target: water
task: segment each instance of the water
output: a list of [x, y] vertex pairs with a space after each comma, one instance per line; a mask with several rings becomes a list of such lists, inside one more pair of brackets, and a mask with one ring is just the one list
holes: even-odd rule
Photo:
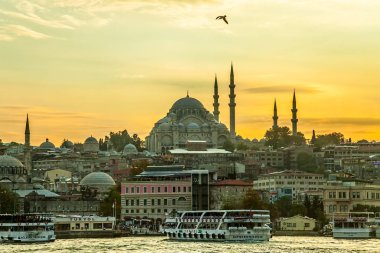
[[301, 252], [326, 253], [342, 252], [346, 253], [371, 252], [380, 252], [380, 239], [356, 240], [334, 239], [331, 237], [296, 237], [279, 236], [271, 238], [271, 241], [263, 243], [238, 243], [196, 242], [179, 242], [169, 241], [163, 237], [129, 237], [105, 239], [67, 239], [57, 240], [53, 243], [24, 245], [0, 244], [0, 252], [4, 252], [8, 253], [15, 252], [20, 253], [25, 252], [62, 252], [101, 253], [105, 252], [109, 253], [118, 252], [132, 252], [136, 253], [145, 252], [154, 252], [183, 253], [188, 252], [195, 253], [199, 252], [212, 253], [224, 252], [265, 253]]

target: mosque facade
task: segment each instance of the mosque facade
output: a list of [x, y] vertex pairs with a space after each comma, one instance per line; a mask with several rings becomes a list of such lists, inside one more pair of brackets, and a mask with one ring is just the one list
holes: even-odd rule
[[235, 139], [235, 97], [234, 88], [235, 88], [233, 67], [231, 64], [230, 83], [230, 101], [229, 105], [230, 109], [230, 131], [224, 123], [219, 122], [219, 99], [217, 78], [215, 76], [214, 93], [213, 113], [208, 111], [199, 100], [188, 95], [176, 101], [169, 110], [166, 116], [155, 123], [153, 128], [150, 133], [146, 138], [146, 147], [150, 153], [165, 154], [169, 150], [179, 148], [185, 148], [188, 141], [205, 141], [207, 144], [207, 148], [219, 148], [223, 146], [226, 141]]

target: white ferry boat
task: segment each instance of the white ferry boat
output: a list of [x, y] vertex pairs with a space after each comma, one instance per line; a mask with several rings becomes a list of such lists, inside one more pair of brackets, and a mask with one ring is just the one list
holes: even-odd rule
[[270, 224], [270, 215], [268, 210], [210, 210], [206, 211], [178, 211], [174, 217], [167, 217], [161, 228], [161, 232], [167, 235], [169, 239], [193, 241], [228, 241], [251, 242], [268, 241], [271, 237], [271, 227], [267, 224]]
[[376, 213], [375, 216], [375, 230], [376, 238], [380, 238], [380, 213]]
[[333, 238], [351, 238], [353, 239], [358, 238], [373, 238], [375, 234], [375, 224], [374, 213], [370, 212], [348, 212], [346, 213], [334, 213], [333, 218]]
[[56, 238], [54, 230], [54, 225], [51, 214], [33, 213], [28, 213], [24, 214], [0, 214], [0, 242], [7, 243], [21, 243], [44, 242], [53, 242]]

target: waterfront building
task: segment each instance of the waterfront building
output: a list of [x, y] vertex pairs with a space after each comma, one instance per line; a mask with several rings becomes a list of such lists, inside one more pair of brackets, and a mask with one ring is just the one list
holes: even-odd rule
[[121, 219], [134, 219], [147, 218], [152, 219], [153, 223], [159, 226], [165, 218], [165, 214], [172, 213], [177, 211], [194, 210], [209, 210], [209, 172], [206, 170], [185, 170], [184, 165], [180, 166], [148, 166], [146, 170], [131, 180], [127, 181], [121, 183]]
[[324, 190], [323, 199], [323, 204], [325, 213], [327, 217], [332, 217], [333, 213], [338, 212], [347, 212], [352, 211], [355, 206], [359, 204], [364, 205], [380, 207], [380, 185], [374, 184], [370, 184], [366, 182], [352, 181], [329, 181], [326, 186]]
[[253, 183], [253, 188], [256, 190], [262, 190], [270, 192], [272, 201], [276, 201], [278, 198], [285, 196], [290, 197], [293, 201], [300, 202], [302, 201], [306, 193], [310, 191], [323, 190], [326, 185], [326, 180], [322, 174], [318, 174], [305, 172], [301, 171], [285, 170], [286, 171], [274, 172], [269, 174], [261, 175]]
[[315, 229], [316, 225], [316, 220], [306, 216], [296, 215], [292, 217], [283, 217], [277, 220], [276, 223], [276, 227], [278, 230], [285, 231], [312, 231]]

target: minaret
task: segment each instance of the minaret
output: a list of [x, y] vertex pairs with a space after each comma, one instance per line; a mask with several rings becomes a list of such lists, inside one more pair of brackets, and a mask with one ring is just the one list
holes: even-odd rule
[[277, 112], [276, 100], [275, 98], [274, 107], [274, 116], [272, 117], [273, 119], [273, 125], [272, 129], [274, 129], [278, 128], [278, 124], [277, 123], [278, 119]]
[[219, 108], [219, 104], [218, 100], [219, 98], [218, 91], [218, 87], [217, 78], [215, 74], [214, 92], [214, 96], [213, 94], [214, 101], [213, 105], [214, 109], [213, 114], [215, 118], [216, 121], [219, 122], [219, 113], [220, 115]]
[[27, 115], [25, 131], [25, 135], [24, 154], [24, 165], [28, 175], [30, 175], [32, 167], [31, 153], [30, 138], [30, 129], [29, 124], [28, 113]]
[[313, 132], [312, 137], [310, 142], [311, 144], [315, 144], [316, 139], [315, 130], [313, 130]]
[[295, 136], [297, 135], [297, 121], [298, 123], [297, 115], [297, 111], [298, 111], [296, 107], [296, 101], [295, 90], [294, 88], [293, 99], [293, 106], [291, 112], [292, 110], [292, 117], [291, 121], [292, 123], [292, 135]]
[[234, 92], [235, 85], [234, 81], [234, 77], [233, 66], [231, 62], [230, 80], [229, 89], [230, 87], [230, 92], [229, 96], [230, 100], [229, 106], [230, 108], [230, 130], [231, 138], [234, 139], [235, 139], [236, 135], [235, 128], [235, 106], [236, 108], [235, 98], [236, 96]]

